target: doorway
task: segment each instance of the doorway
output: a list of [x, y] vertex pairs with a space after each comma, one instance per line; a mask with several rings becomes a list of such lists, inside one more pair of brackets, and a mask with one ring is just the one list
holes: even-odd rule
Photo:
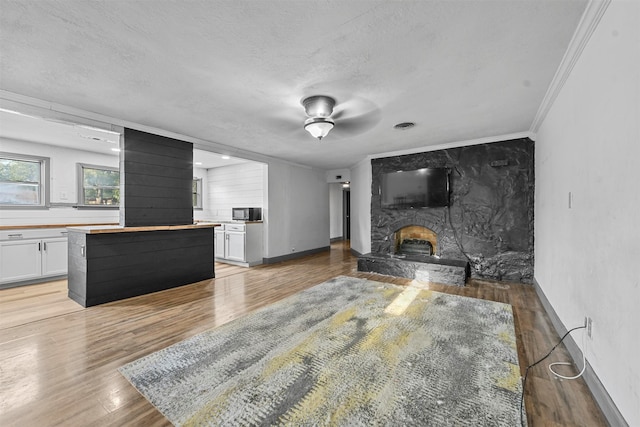
[[350, 240], [350, 189], [343, 189], [343, 240]]

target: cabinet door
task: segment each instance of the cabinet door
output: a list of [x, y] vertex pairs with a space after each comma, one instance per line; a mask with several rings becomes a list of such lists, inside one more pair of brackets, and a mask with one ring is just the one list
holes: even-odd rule
[[226, 258], [230, 260], [245, 262], [246, 261], [245, 252], [245, 232], [226, 231], [226, 244], [225, 246]]
[[42, 249], [42, 276], [51, 276], [67, 274], [68, 264], [67, 252], [68, 252], [67, 238], [53, 238], [49, 239], [44, 239]]
[[215, 258], [225, 258], [225, 232], [216, 230], [214, 233], [214, 254]]
[[9, 241], [0, 243], [0, 282], [14, 282], [39, 278], [41, 275], [41, 254], [42, 242], [39, 240], [26, 240], [22, 241]]

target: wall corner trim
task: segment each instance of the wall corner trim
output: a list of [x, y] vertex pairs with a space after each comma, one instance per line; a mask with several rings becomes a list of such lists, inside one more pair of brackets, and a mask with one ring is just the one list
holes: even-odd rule
[[[596, 402], [602, 411], [609, 425], [613, 426], [628, 427], [628, 424], [620, 412], [604, 386], [601, 382], [588, 361], [586, 360], [587, 365], [583, 377]], [[562, 322], [544, 293], [535, 277], [533, 281], [535, 290], [558, 335], [563, 336], [568, 330]], [[581, 366], [582, 352], [570, 334], [564, 341], [566, 347], [576, 366]]]
[[570, 75], [575, 65], [579, 59], [591, 36], [597, 27], [611, 0], [590, 0], [583, 14], [574, 34], [542, 101], [531, 125], [530, 131], [535, 134], [538, 130]]

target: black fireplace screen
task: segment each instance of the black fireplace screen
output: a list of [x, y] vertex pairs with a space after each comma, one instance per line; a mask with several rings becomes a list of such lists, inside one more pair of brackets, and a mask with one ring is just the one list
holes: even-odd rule
[[399, 246], [398, 251], [399, 253], [409, 255], [424, 255], [431, 256], [433, 253], [433, 249], [432, 245], [428, 240], [416, 239], [404, 239]]

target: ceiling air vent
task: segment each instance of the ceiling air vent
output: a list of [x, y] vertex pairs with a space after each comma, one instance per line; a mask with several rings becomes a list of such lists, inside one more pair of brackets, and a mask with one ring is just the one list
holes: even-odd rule
[[401, 122], [403, 123], [399, 123], [394, 126], [394, 129], [399, 130], [406, 130], [411, 128], [415, 126], [415, 123], [413, 122]]

